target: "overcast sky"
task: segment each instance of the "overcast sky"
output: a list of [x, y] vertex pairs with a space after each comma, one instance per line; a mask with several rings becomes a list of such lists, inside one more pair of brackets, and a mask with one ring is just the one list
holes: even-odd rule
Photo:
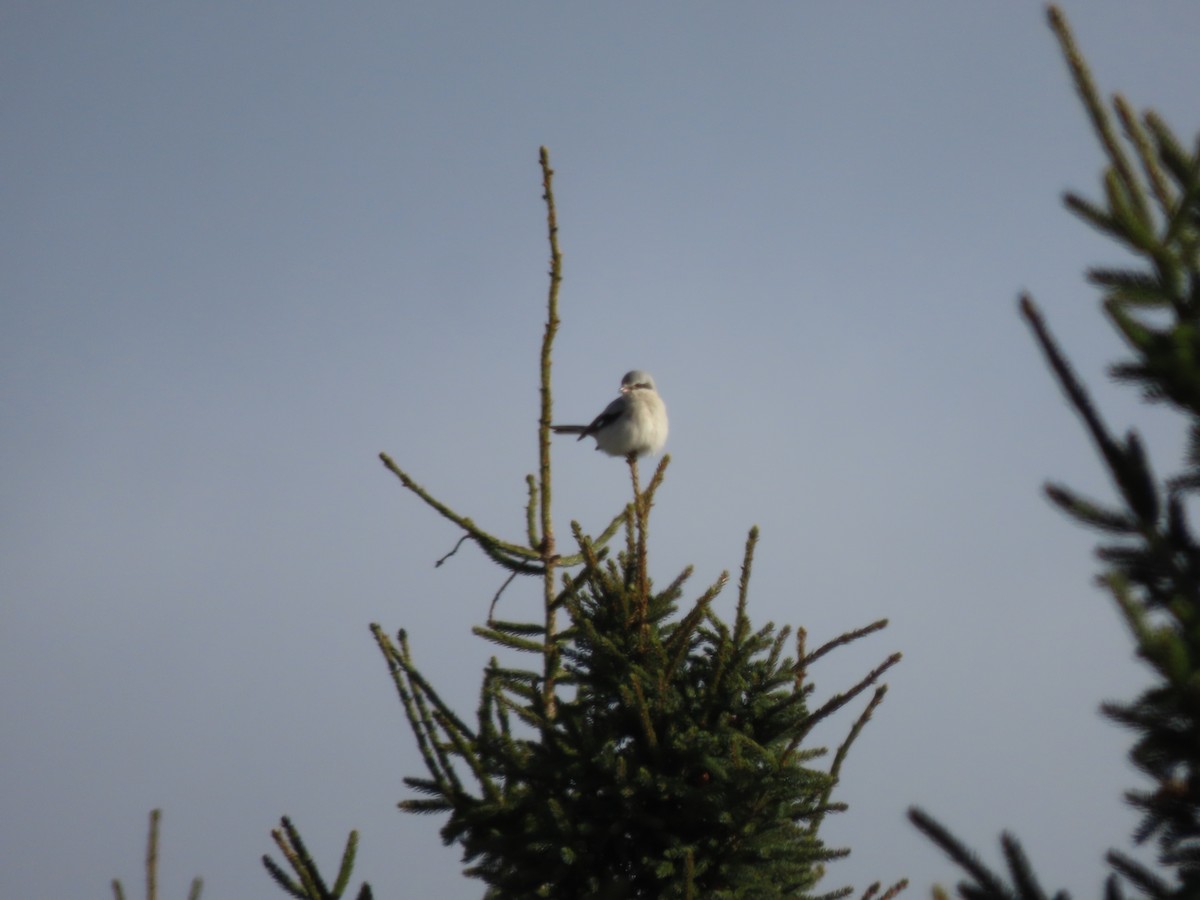
[[[654, 513], [651, 568], [661, 584], [694, 562], [691, 597], [740, 560], [747, 529], [762, 526], [751, 599], [754, 620], [806, 626], [814, 644], [884, 616], [891, 628], [814, 667], [820, 697], [846, 687], [893, 650], [904, 652], [886, 701], [848, 759], [837, 796], [851, 805], [824, 833], [853, 854], [830, 868], [824, 888], [909, 876], [916, 896], [959, 875], [903, 818], [919, 803], [994, 861], [999, 830], [1017, 832], [1049, 887], [1096, 895], [1107, 846], [1125, 845], [1136, 820], [1119, 795], [1139, 783], [1124, 757], [1130, 738], [1095, 712], [1101, 699], [1130, 699], [1146, 682], [1109, 599], [1091, 584], [1093, 539], [1057, 514], [1039, 494], [1047, 477], [1108, 497], [1104, 474], [1014, 309], [1018, 290], [1031, 290], [1114, 426], [1143, 428], [1163, 472], [1181, 458], [1176, 423], [1104, 382], [1105, 366], [1122, 352], [1080, 275], [1087, 265], [1122, 262], [1119, 252], [1060, 208], [1064, 188], [1097, 195], [1101, 157], [1037, 2], [775, 3], [57, 3], [11, 0], [0, 5], [0, 780], [0, 897], [104, 897], [114, 875], [139, 897], [147, 811], [162, 807], [161, 896], [180, 897], [198, 873], [208, 898], [281, 897], [259, 865], [280, 814], [292, 815], [317, 857], [332, 871], [348, 830], [361, 830], [358, 872], [383, 897], [479, 898], [433, 818], [402, 815], [403, 776], [425, 774], [367, 623], [407, 628], [424, 671], [463, 715], [473, 715], [481, 666], [494, 649], [470, 635], [503, 578], [471, 547], [434, 569], [459, 536], [379, 465], [386, 450], [423, 485], [483, 526], [516, 539], [523, 533], [524, 476], [536, 467], [537, 371], [548, 263], [536, 149], [552, 150], [565, 264], [555, 376], [556, 419], [584, 421], [610, 400], [627, 368], [651, 370], [671, 411], [671, 467]], [[1200, 123], [1200, 4], [1069, 0], [1063, 5], [1102, 87], [1156, 108], [1189, 140]], [[556, 521], [596, 531], [627, 499], [624, 465], [565, 440], [555, 445]], [[537, 583], [514, 583], [500, 602], [505, 618], [537, 615]], [[845, 714], [816, 736], [835, 745], [853, 718]]]

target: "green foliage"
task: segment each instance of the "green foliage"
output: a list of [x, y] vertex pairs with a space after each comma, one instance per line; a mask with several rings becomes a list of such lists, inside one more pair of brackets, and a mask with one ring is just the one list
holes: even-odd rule
[[[1110, 851], [1107, 897], [1121, 897], [1123, 883], [1154, 899], [1200, 897], [1200, 551], [1188, 522], [1186, 501], [1200, 486], [1200, 144], [1189, 154], [1153, 111], [1136, 118], [1120, 95], [1111, 104], [1125, 139], [1122, 143], [1059, 10], [1050, 6], [1050, 22], [1059, 39], [1078, 90], [1110, 162], [1103, 179], [1103, 205], [1067, 194], [1066, 206], [1118, 242], [1141, 262], [1141, 269], [1093, 269], [1088, 279], [1104, 290], [1104, 311], [1132, 353], [1110, 369], [1114, 379], [1136, 386], [1147, 401], [1167, 404], [1188, 420], [1190, 441], [1184, 469], [1172, 478], [1156, 478], [1137, 433], [1115, 437], [1104, 423], [1028, 296], [1020, 307], [1062, 388], [1088, 430], [1111, 475], [1120, 503], [1114, 506], [1086, 498], [1061, 485], [1047, 485], [1047, 497], [1078, 521], [1106, 535], [1096, 554], [1108, 566], [1100, 578], [1124, 615], [1140, 656], [1152, 670], [1155, 683], [1132, 703], [1104, 703], [1103, 714], [1137, 734], [1130, 759], [1152, 781], [1153, 789], [1128, 791], [1125, 798], [1143, 815], [1133, 840], [1156, 841], [1162, 876], [1116, 850]], [[966, 870], [973, 880], [959, 885], [959, 895], [969, 898], [1044, 898], [1015, 838], [1002, 838], [1012, 884], [984, 868], [971, 852], [924, 812], [912, 810], [912, 820]]]
[[[304, 900], [340, 900], [348, 884], [357, 848], [358, 835], [354, 830], [350, 833], [333, 887], [329, 887], [289, 818], [285, 816], [281, 820], [281, 827], [272, 831], [272, 836], [295, 876], [291, 875], [266, 855], [261, 858], [264, 866], [278, 885], [291, 896]], [[364, 883], [356, 896], [357, 900], [373, 900], [370, 886]]]
[[[678, 614], [686, 572], [665, 590], [641, 597], [635, 556], [624, 553], [612, 564], [577, 531], [584, 567], [565, 581], [557, 600], [572, 623], [558, 635], [564, 664], [554, 717], [546, 715], [537, 671], [502, 669], [495, 661], [485, 674], [476, 727], [470, 728], [453, 715], [416, 671], [403, 633], [396, 644], [375, 628], [432, 777], [405, 780], [424, 796], [400, 804], [410, 812], [449, 812], [442, 838], [462, 844], [469, 874], [486, 881], [492, 898], [807, 897], [827, 862], [845, 853], [824, 847], [816, 832], [837, 775], [809, 766], [819, 751], [799, 749], [818, 717], [808, 710], [803, 661], [784, 655], [791, 629], [753, 628], [746, 615], [746, 589], [756, 533], [750, 534], [736, 618], [727, 624], [711, 608], [724, 576]], [[537, 626], [493, 623], [486, 635], [499, 642], [519, 635], [515, 648], [540, 654], [541, 647], [524, 645]], [[878, 679], [893, 658], [820, 715], [826, 715]], [[456, 765], [471, 771], [474, 790], [459, 777]]]

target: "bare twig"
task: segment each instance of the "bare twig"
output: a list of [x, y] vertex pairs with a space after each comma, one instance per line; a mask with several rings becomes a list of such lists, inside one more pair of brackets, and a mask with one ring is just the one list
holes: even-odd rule
[[441, 567], [448, 558], [456, 554], [463, 543], [470, 538], [470, 534], [464, 534], [449, 552], [435, 562], [435, 567]]
[[493, 617], [495, 608], [502, 593], [515, 578], [518, 573], [512, 572], [495, 594], [489, 607], [488, 620], [490, 626], [494, 621]]
[[161, 816], [161, 809], [153, 809], [150, 814], [150, 824], [145, 865], [146, 869], [146, 892], [147, 900], [157, 900], [157, 874], [159, 825]]
[[541, 414], [539, 425], [539, 490], [541, 535], [539, 548], [543, 565], [544, 639], [544, 657], [543, 698], [547, 720], [553, 720], [556, 711], [555, 694], [556, 677], [559, 664], [559, 652], [557, 644], [556, 596], [554, 570], [557, 559], [551, 511], [551, 485], [550, 428], [552, 420], [552, 395], [551, 391], [552, 345], [560, 322], [558, 314], [558, 294], [562, 276], [562, 256], [558, 243], [558, 229], [552, 181], [554, 172], [550, 164], [548, 148], [542, 146], [539, 153], [547, 215], [547, 228], [550, 253], [549, 287], [547, 301], [547, 314], [540, 359], [540, 380]]

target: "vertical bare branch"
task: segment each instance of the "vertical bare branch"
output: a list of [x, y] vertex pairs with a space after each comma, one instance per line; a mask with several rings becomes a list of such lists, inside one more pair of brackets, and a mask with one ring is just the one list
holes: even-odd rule
[[161, 815], [161, 809], [153, 809], [150, 815], [150, 827], [147, 845], [146, 866], [146, 892], [147, 900], [157, 900], [157, 872], [159, 823]]
[[561, 280], [562, 255], [558, 244], [556, 210], [552, 186], [553, 173], [547, 148], [543, 146], [540, 150], [540, 163], [543, 177], [544, 199], [546, 204], [550, 262], [547, 315], [540, 360], [540, 387], [541, 413], [539, 433], [539, 489], [541, 534], [540, 549], [542, 554], [545, 627], [543, 695], [547, 719], [552, 720], [555, 714], [555, 682], [559, 663], [555, 598], [555, 565], [557, 558], [551, 512], [550, 429], [552, 418], [551, 370], [552, 362], [551, 349], [560, 322], [558, 314], [558, 293]]

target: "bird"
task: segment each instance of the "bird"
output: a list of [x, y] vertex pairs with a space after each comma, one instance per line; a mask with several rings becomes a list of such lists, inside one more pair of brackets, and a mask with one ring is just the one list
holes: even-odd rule
[[551, 425], [555, 434], [578, 434], [577, 441], [589, 436], [596, 439], [596, 449], [612, 456], [639, 456], [661, 452], [668, 436], [668, 421], [666, 409], [650, 374], [642, 370], [632, 370], [623, 376], [619, 395], [588, 425]]

